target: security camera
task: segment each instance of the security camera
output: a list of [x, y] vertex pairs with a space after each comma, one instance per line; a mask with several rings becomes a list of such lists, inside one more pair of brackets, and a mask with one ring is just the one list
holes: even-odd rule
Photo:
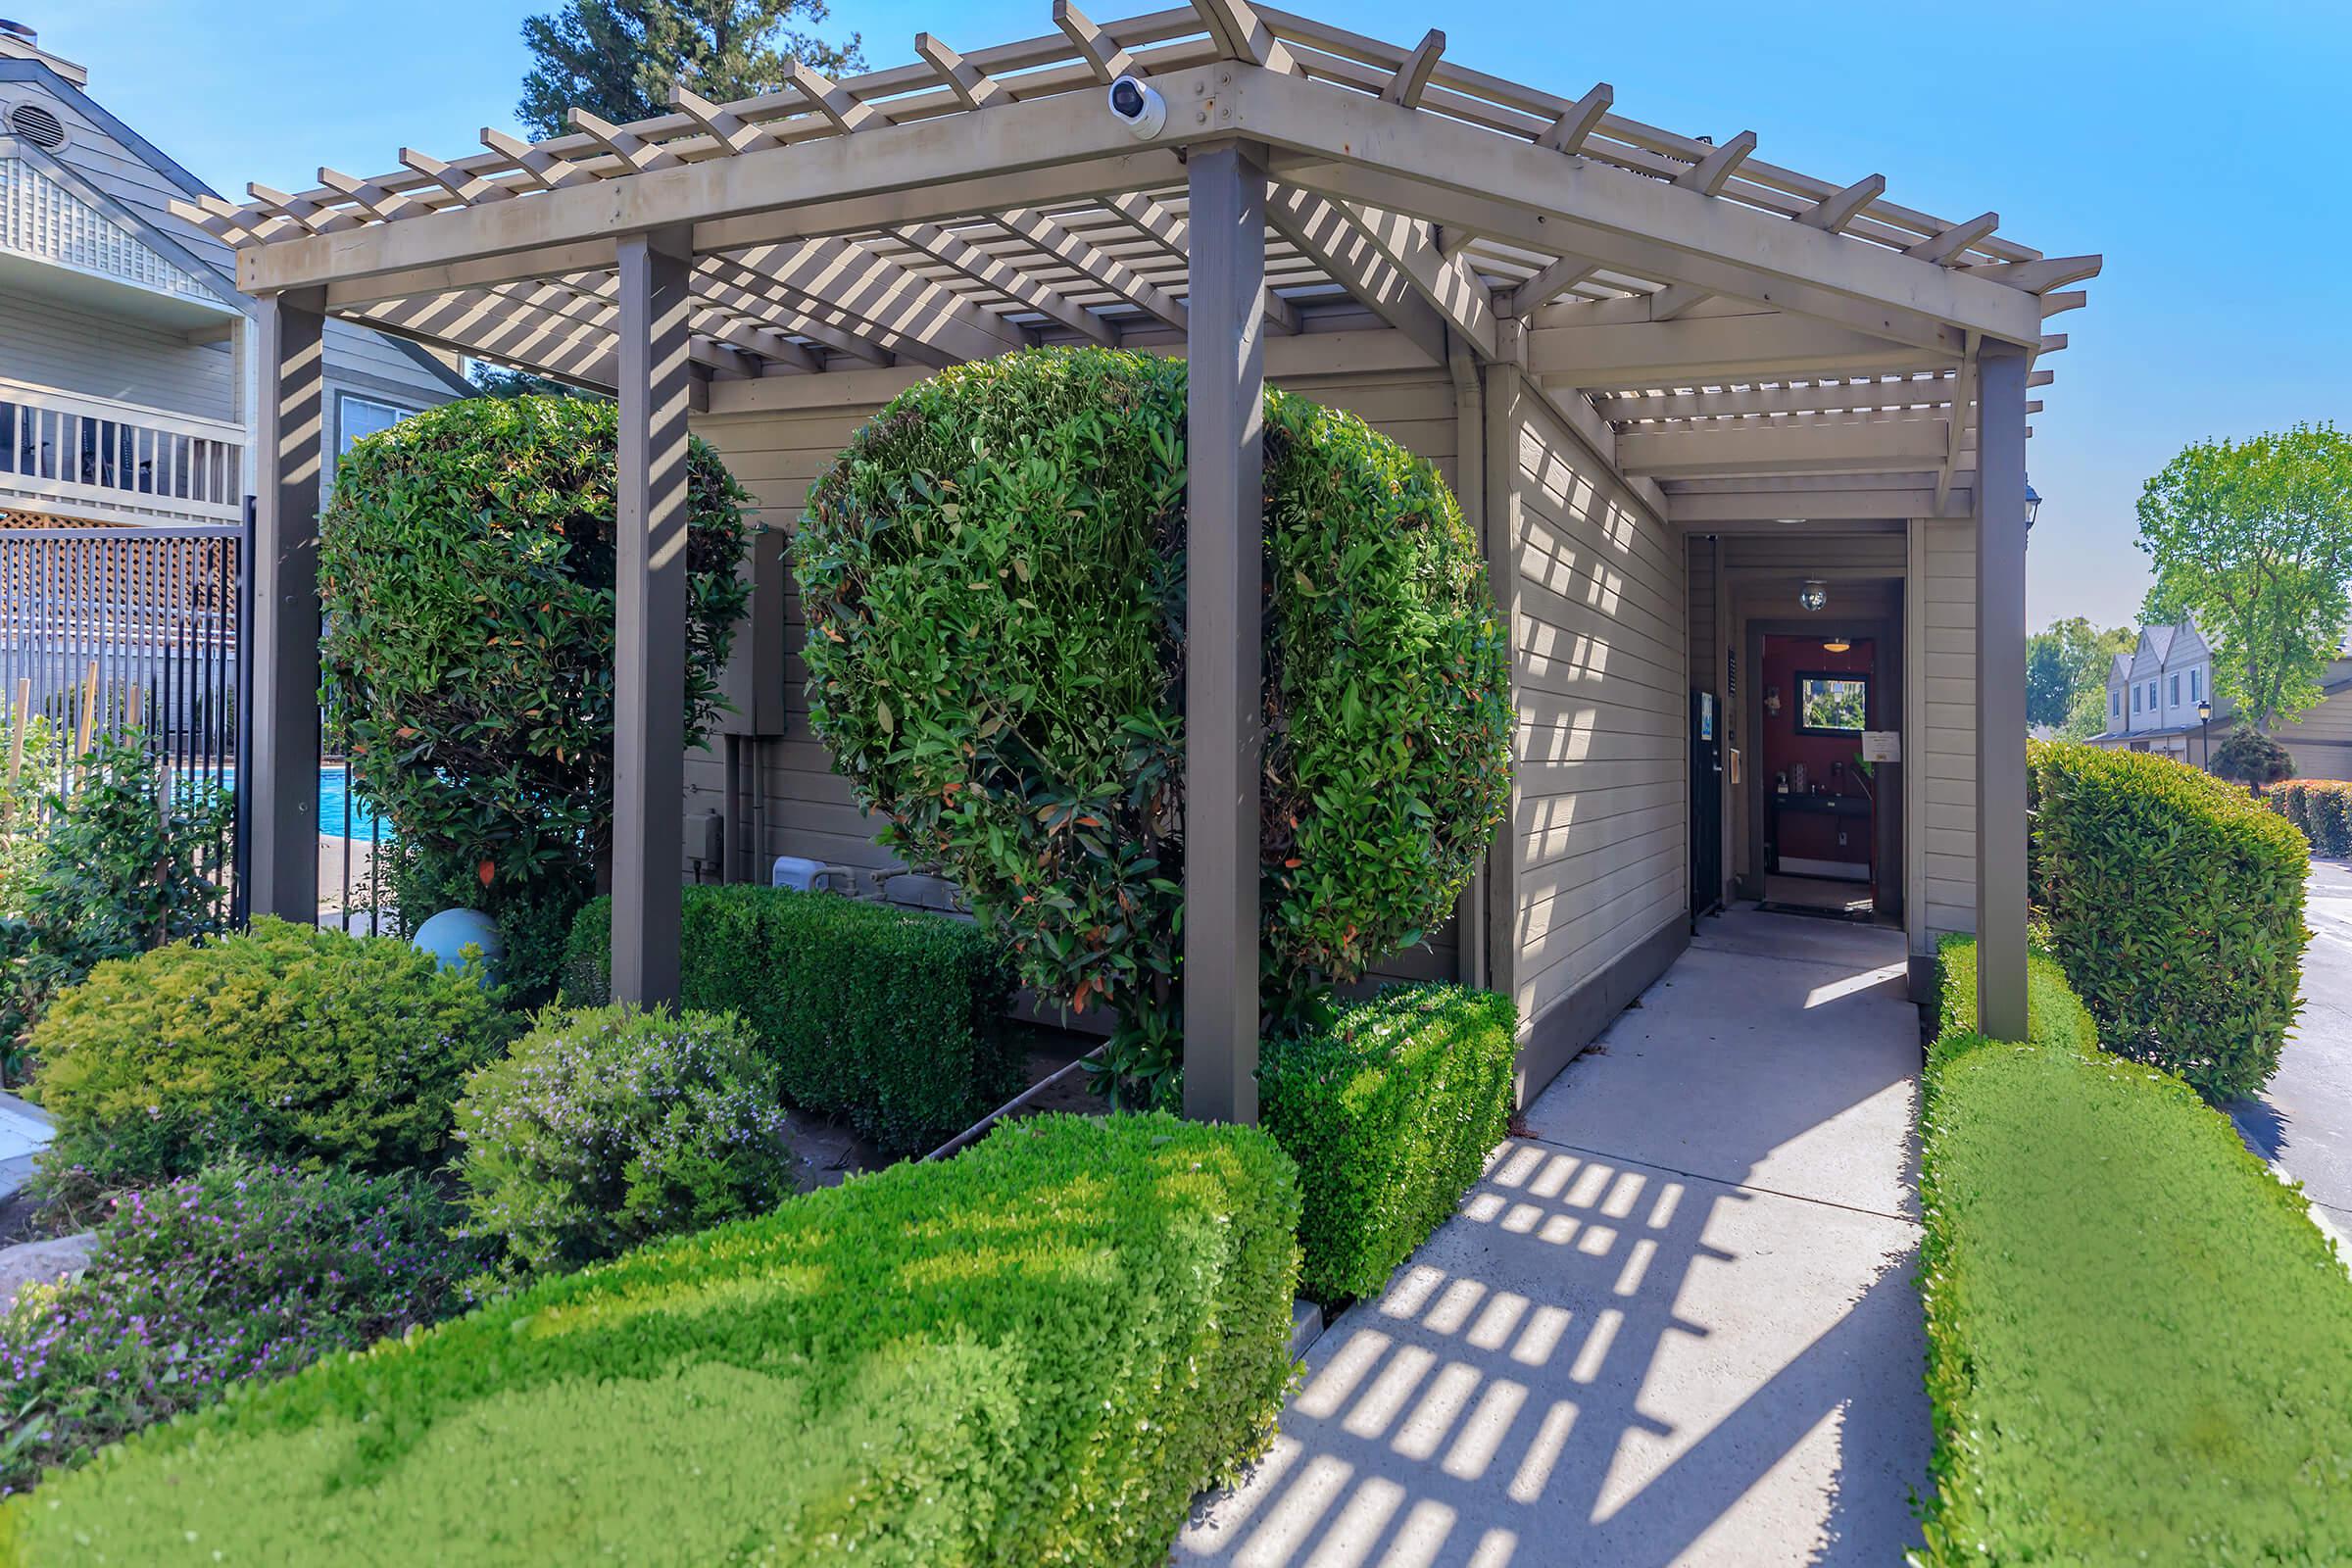
[[1166, 106], [1160, 94], [1134, 76], [1123, 74], [1115, 79], [1106, 90], [1110, 112], [1126, 125], [1138, 139], [1150, 139], [1163, 127], [1166, 117]]

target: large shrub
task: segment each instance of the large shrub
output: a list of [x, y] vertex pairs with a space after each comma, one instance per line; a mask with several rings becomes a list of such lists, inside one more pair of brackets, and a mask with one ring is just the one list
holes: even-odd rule
[[2302, 840], [2282, 818], [2240, 791], [2168, 759], [2078, 745], [2031, 742], [2033, 895], [2068, 975], [2096, 1017], [2106, 1048], [2175, 1071], [2213, 1101], [2256, 1093], [2273, 1072], [2296, 1009], [2308, 856]]
[[183, 1410], [211, 1404], [237, 1381], [282, 1376], [330, 1353], [352, 1350], [460, 1312], [473, 1300], [461, 1284], [481, 1265], [476, 1250], [445, 1234], [453, 1215], [431, 1185], [409, 1173], [370, 1178], [339, 1170], [316, 1173], [231, 1160], [159, 1189], [129, 1193], [97, 1233], [94, 1255], [80, 1280], [54, 1288], [35, 1288], [0, 1320], [0, 1369], [9, 1391], [0, 1412], [0, 1492], [22, 1491], [49, 1466], [77, 1462], [108, 1443]]
[[[921, 1152], [935, 1147], [1018, 1092], [1025, 1074], [1026, 1051], [1004, 1020], [1015, 983], [1000, 943], [967, 921], [817, 894], [735, 884], [684, 889], [680, 1003], [689, 1008], [739, 1013], [775, 1064], [784, 1096], [804, 1109], [844, 1118], [891, 1153]], [[587, 1005], [609, 1002], [611, 900], [602, 897], [585, 906], [574, 923], [564, 980], [566, 1001]]]
[[507, 1267], [522, 1273], [559, 1271], [610, 1256], [651, 1240], [764, 1211], [793, 1191], [794, 1171], [773, 1067], [740, 1020], [731, 1014], [643, 1012], [625, 1005], [546, 1012], [508, 1055], [475, 1071], [456, 1110], [469, 1233], [500, 1244]]
[[[1106, 1004], [1120, 1019], [1109, 1056], [1116, 1076], [1147, 1091], [1177, 1062], [1183, 848], [1185, 435], [1184, 364], [1084, 348], [1034, 352], [954, 368], [902, 394], [861, 430], [812, 489], [795, 554], [807, 613], [811, 721], [863, 805], [890, 819], [883, 839], [912, 862], [941, 867], [1014, 946], [1027, 984], [1077, 1008]], [[1271, 1007], [1280, 1020], [1314, 1015], [1323, 981], [1352, 978], [1446, 918], [1506, 806], [1511, 714], [1506, 647], [1477, 544], [1435, 467], [1346, 415], [1272, 391], [1265, 405], [1266, 688], [1260, 891]]]
[[[329, 740], [349, 755], [354, 787], [386, 815], [400, 839], [451, 874], [473, 874], [497, 898], [544, 899], [548, 888], [589, 882], [609, 848], [612, 808], [616, 409], [602, 400], [526, 397], [465, 401], [422, 413], [359, 442], [341, 459], [319, 544], [323, 684]], [[736, 573], [745, 543], [745, 493], [704, 442], [690, 442], [685, 716], [689, 738], [697, 737], [719, 704], [717, 680], [749, 590]]]
[[[1953, 1568], [2024, 1563], [2320, 1563], [2352, 1559], [2352, 1284], [2296, 1190], [2276, 1180], [2225, 1119], [2172, 1075], [2089, 1048], [2053, 973], [2037, 967], [2034, 1044], [1987, 1043], [1965, 1031], [1974, 1017], [1949, 1002], [1927, 1078], [1920, 1186], [1924, 1235], [1921, 1267], [1936, 1442], [1932, 1486], [1921, 1496], [1925, 1564]], [[1946, 980], [1957, 981], [1973, 954], [1946, 945]]]
[[32, 1093], [57, 1123], [46, 1164], [84, 1167], [102, 1180], [137, 1184], [187, 1174], [230, 1150], [294, 1162], [346, 1162], [376, 1170], [418, 1164], [439, 1154], [451, 1132], [452, 1108], [467, 1073], [502, 1051], [514, 1030], [473, 971], [443, 971], [432, 957], [393, 938], [359, 938], [263, 917], [246, 933], [166, 947], [132, 959], [101, 962], [83, 984], [62, 995], [32, 1034], [40, 1066]]
[[2295, 764], [2290, 753], [2272, 737], [2258, 730], [2241, 727], [2232, 732], [2212, 754], [2209, 766], [2213, 775], [2246, 784], [2258, 797], [2265, 787], [2291, 777]]
[[1393, 1270], [1450, 1214], [1506, 1134], [1514, 1084], [1517, 1010], [1506, 997], [1443, 985], [1401, 985], [1345, 1010], [1330, 1029], [1265, 1042], [1259, 1072], [1261, 1123], [1300, 1167], [1302, 1290], [1325, 1302], [1379, 1295]]
[[1053, 1563], [1140, 1568], [1163, 1562], [1194, 1495], [1263, 1441], [1286, 1382], [1298, 1200], [1290, 1163], [1263, 1134], [1150, 1116], [1105, 1120], [1055, 1115], [1010, 1126], [953, 1161], [900, 1166], [790, 1201], [773, 1214], [657, 1246], [539, 1286], [438, 1329], [312, 1370], [133, 1440], [115, 1455], [0, 1506], [0, 1558], [19, 1563], [368, 1562], [460, 1564], [568, 1562], [872, 1564], [908, 1568]]
[[2304, 832], [2313, 854], [2332, 858], [2352, 857], [2352, 783], [2328, 780], [2296, 780], [2280, 792], [2281, 808], [2288, 820]]

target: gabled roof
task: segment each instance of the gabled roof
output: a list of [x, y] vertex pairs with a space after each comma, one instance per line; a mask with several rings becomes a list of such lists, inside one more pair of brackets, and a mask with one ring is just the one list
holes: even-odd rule
[[2111, 683], [2131, 679], [2133, 661], [2133, 654], [2119, 652], [2112, 656], [2109, 679]]
[[[29, 83], [62, 102], [193, 200], [220, 199], [211, 186], [170, 157], [44, 60], [0, 56], [0, 82]], [[178, 239], [114, 202], [103, 205], [111, 220], [129, 224], [146, 241], [162, 240], [167, 254], [182, 259], [203, 276], [222, 286], [222, 292], [243, 310], [251, 310], [251, 300], [236, 292], [234, 280], [225, 269], [185, 249]], [[397, 334], [383, 333], [400, 351], [460, 395], [472, 395], [476, 389], [418, 344]], [[73, 184], [77, 196], [89, 201], [96, 193], [77, 178]], [[51, 160], [49, 172], [70, 172]]]

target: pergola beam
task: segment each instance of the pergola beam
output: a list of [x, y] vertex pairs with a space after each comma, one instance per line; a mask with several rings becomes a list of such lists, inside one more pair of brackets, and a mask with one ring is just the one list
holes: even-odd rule
[[1536, 318], [1528, 332], [1527, 368], [1537, 379], [1589, 391], [1724, 384], [1812, 376], [1917, 372], [1948, 368], [1958, 357], [1936, 355], [1903, 344], [1782, 313], [1698, 317], [1669, 322], [1580, 320], [1578, 313], [1593, 307], [1559, 307]]
[[1434, 366], [1446, 360], [1446, 320], [1344, 209], [1319, 195], [1288, 186], [1270, 190], [1264, 203], [1266, 221], [1427, 357]]
[[1767, 423], [1714, 430], [1621, 430], [1616, 437], [1617, 462], [1625, 471], [1662, 480], [1765, 473], [1852, 472], [1906, 472], [1942, 462], [1947, 450], [1947, 419], [1930, 416], [1878, 422], [1854, 422], [1800, 426]]

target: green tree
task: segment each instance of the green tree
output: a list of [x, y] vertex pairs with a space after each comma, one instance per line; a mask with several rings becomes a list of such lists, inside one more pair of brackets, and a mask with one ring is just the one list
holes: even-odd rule
[[564, 0], [560, 11], [525, 18], [522, 36], [535, 61], [524, 81], [516, 116], [535, 136], [564, 134], [567, 108], [576, 106], [618, 124], [665, 113], [672, 83], [683, 83], [710, 100], [721, 102], [779, 89], [786, 80], [785, 63], [795, 58], [829, 75], [864, 68], [859, 34], [834, 45], [802, 28], [825, 23], [830, 11], [824, 0]]
[[2029, 636], [2027, 647], [2027, 717], [2030, 725], [2046, 725], [2071, 735], [2101, 733], [2106, 723], [2105, 677], [2114, 653], [2132, 651], [2137, 635], [2127, 627], [2101, 631], [2082, 616], [2054, 621], [2046, 630]]
[[2148, 623], [2168, 622], [2192, 612], [2215, 647], [2215, 685], [2235, 703], [2240, 719], [2264, 728], [2315, 705], [2322, 695], [2318, 678], [2342, 644], [2352, 584], [2352, 439], [2326, 423], [2264, 434], [2245, 442], [2216, 441], [2189, 446], [2146, 485], [2138, 506], [2138, 546], [2153, 559], [2157, 578], [2143, 612]]

